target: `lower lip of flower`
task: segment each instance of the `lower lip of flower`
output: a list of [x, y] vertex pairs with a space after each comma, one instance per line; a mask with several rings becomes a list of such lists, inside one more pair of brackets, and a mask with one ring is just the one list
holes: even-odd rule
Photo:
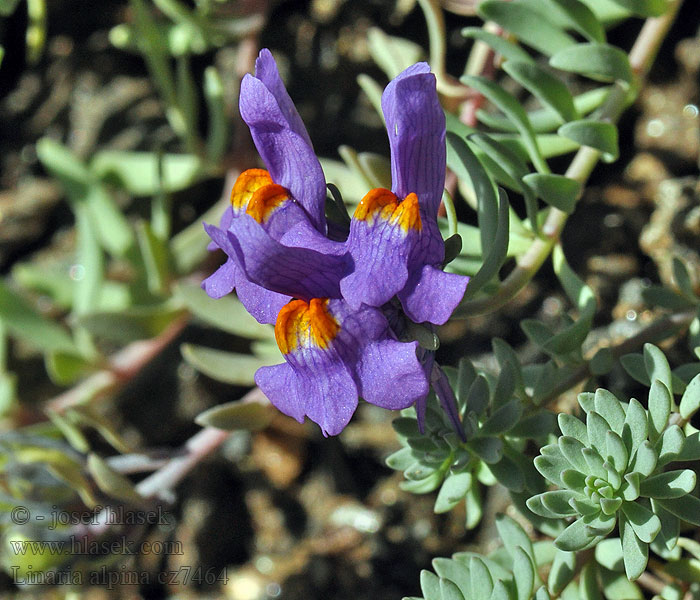
[[340, 330], [340, 326], [328, 309], [328, 298], [314, 298], [307, 302], [303, 300], [293, 300], [283, 307], [278, 316], [275, 326], [275, 335], [278, 346], [282, 353], [286, 355], [295, 350], [309, 348], [327, 349]]

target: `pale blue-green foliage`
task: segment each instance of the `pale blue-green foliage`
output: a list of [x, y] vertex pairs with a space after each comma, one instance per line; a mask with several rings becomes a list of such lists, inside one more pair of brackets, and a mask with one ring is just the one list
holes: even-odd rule
[[432, 564], [435, 572], [423, 571], [420, 578], [421, 591], [425, 600], [546, 600], [559, 597], [574, 600], [599, 600], [604, 597], [610, 600], [643, 598], [641, 591], [620, 572], [615, 564], [608, 566], [589, 559], [585, 564], [576, 566], [576, 553], [557, 549], [551, 541], [532, 542], [519, 523], [506, 515], [498, 515], [495, 523], [504, 545], [486, 556], [471, 552], [459, 552], [449, 558], [435, 558]]
[[[556, 489], [538, 494], [528, 499], [527, 506], [538, 515], [574, 519], [554, 542], [561, 550], [578, 551], [595, 546], [617, 527], [621, 540], [626, 574], [631, 579], [637, 579], [646, 568], [650, 543], [657, 554], [666, 555], [675, 548], [678, 539], [681, 520], [700, 525], [700, 500], [691, 494], [697, 484], [694, 470], [667, 468], [671, 462], [697, 460], [700, 456], [698, 434], [677, 411], [670, 389], [672, 375], [666, 359], [658, 348], [647, 344], [644, 354], [648, 357], [646, 371], [652, 382], [645, 408], [636, 398], [624, 403], [605, 389], [579, 394], [579, 403], [585, 414], [585, 421], [565, 413], [559, 414], [559, 426], [563, 435], [555, 443], [542, 447], [534, 466]], [[686, 387], [681, 402], [685, 415], [692, 415], [700, 402], [700, 376], [696, 376]]]
[[416, 493], [428, 493], [440, 487], [435, 506], [435, 512], [447, 512], [466, 499], [466, 523], [469, 528], [477, 526], [483, 512], [480, 484], [489, 485], [499, 482], [516, 494], [533, 493], [542, 489], [543, 482], [522, 452], [527, 439], [543, 439], [555, 429], [554, 413], [534, 407], [524, 409], [526, 397], [518, 362], [512, 349], [503, 340], [494, 340], [494, 349], [502, 366], [498, 378], [478, 370], [464, 358], [457, 369], [445, 368], [454, 392], [467, 441], [461, 441], [444, 411], [439, 407], [434, 395], [429, 397], [425, 420], [425, 433], [420, 433], [414, 410], [410, 409], [392, 423], [404, 448], [389, 456], [386, 463], [392, 468], [403, 471], [407, 481], [402, 483], [402, 489]]

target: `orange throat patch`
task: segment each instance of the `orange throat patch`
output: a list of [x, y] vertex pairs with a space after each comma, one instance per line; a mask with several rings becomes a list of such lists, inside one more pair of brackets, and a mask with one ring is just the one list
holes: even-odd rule
[[251, 199], [257, 190], [265, 186], [273, 184], [270, 174], [265, 169], [249, 169], [241, 173], [234, 184], [230, 197], [230, 201], [235, 213], [238, 214], [246, 210]]
[[246, 209], [246, 213], [254, 218], [257, 222], [262, 224], [267, 222], [274, 211], [282, 205], [285, 201], [289, 200], [289, 196], [285, 188], [277, 184], [268, 184], [255, 191], [251, 198]]
[[325, 298], [315, 298], [308, 302], [301, 300], [293, 300], [283, 307], [278, 315], [275, 327], [275, 336], [278, 346], [282, 353], [286, 355], [295, 350], [309, 348], [327, 349], [340, 330], [340, 325], [330, 313], [327, 307], [329, 300]]
[[418, 198], [415, 193], [411, 193], [401, 201], [392, 191], [382, 188], [375, 188], [366, 194], [357, 207], [354, 214], [354, 218], [372, 225], [379, 219], [387, 221], [393, 225], [397, 225], [406, 233], [410, 230], [421, 232], [422, 226]]

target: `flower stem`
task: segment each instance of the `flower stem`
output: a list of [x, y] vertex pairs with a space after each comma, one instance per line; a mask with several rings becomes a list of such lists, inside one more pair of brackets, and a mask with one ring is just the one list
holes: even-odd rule
[[469, 93], [468, 88], [448, 75], [445, 68], [446, 44], [446, 37], [444, 18], [439, 0], [417, 0], [425, 16], [429, 35], [430, 55], [430, 66], [437, 79], [437, 87], [439, 92], [450, 97], [465, 98]]
[[450, 420], [455, 431], [463, 443], [467, 441], [463, 425], [460, 420], [455, 396], [446, 374], [435, 361], [432, 367], [430, 379], [432, 387], [439, 401], [441, 406]]
[[[466, 318], [496, 311], [519, 293], [531, 280], [548, 257], [560, 236], [568, 217], [567, 213], [553, 207], [547, 213], [541, 236], [535, 239], [528, 250], [520, 257], [511, 273], [503, 280], [495, 293], [487, 298], [476, 299], [462, 303], [454, 313], [453, 318]], [[630, 52], [629, 56], [631, 67], [640, 80], [646, 76], [661, 44], [680, 7], [682, 0], [674, 0], [664, 15], [647, 19]], [[565, 174], [566, 177], [573, 179], [584, 185], [600, 159], [601, 153], [593, 148], [584, 146], [578, 150]], [[630, 100], [628, 91], [621, 86], [614, 86], [599, 114], [600, 121], [616, 122]]]
[[211, 427], [207, 427], [188, 440], [185, 445], [182, 453], [171, 458], [166, 464], [136, 485], [136, 490], [141, 496], [148, 498], [169, 492], [203, 459], [213, 453], [228, 436], [231, 432]]

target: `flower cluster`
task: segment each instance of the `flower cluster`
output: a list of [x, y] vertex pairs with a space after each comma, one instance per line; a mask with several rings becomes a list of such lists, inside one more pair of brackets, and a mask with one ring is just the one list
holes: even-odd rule
[[428, 65], [422, 62], [405, 70], [388, 85], [381, 99], [391, 145], [392, 189], [371, 189], [357, 207], [344, 240], [330, 235], [325, 215], [326, 181], [305, 127], [282, 82], [272, 55], [263, 49], [256, 62], [255, 76], [246, 75], [241, 84], [240, 113], [268, 170], [251, 169], [242, 173], [233, 187], [230, 205], [218, 226], [204, 225], [214, 247], [224, 250], [228, 260], [202, 284], [209, 296], [218, 298], [235, 290], [245, 307], [260, 323], [274, 323], [277, 343], [286, 363], [259, 369], [254, 380], [278, 409], [302, 422], [305, 416], [319, 424], [325, 435], [336, 435], [346, 426], [356, 408], [359, 398], [388, 409], [401, 409], [425, 400], [434, 374], [433, 360], [412, 341], [402, 341], [397, 323], [406, 318], [418, 323], [444, 324], [463, 296], [468, 278], [443, 272], [444, 246], [436, 221], [446, 173], [445, 120]]

